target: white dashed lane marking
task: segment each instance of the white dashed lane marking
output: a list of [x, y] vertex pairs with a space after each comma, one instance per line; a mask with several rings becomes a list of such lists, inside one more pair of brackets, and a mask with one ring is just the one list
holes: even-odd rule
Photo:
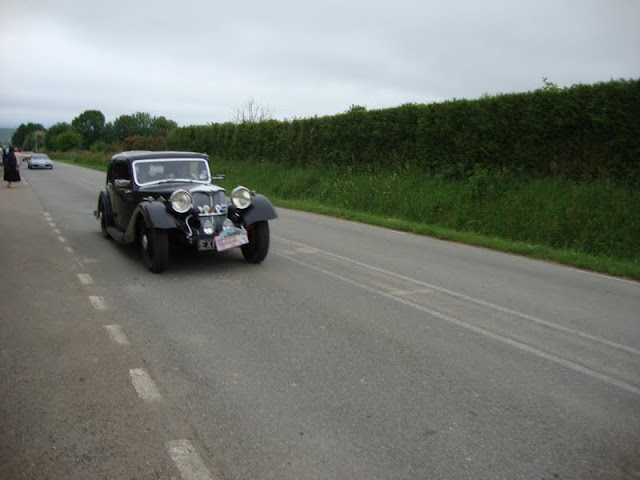
[[84, 285], [90, 285], [94, 283], [92, 277], [88, 274], [80, 274], [82, 273], [78, 274], [79, 281]]
[[97, 296], [89, 296], [89, 299], [94, 309], [99, 310], [106, 310], [106, 303], [103, 297]]
[[213, 480], [213, 478], [190, 442], [185, 439], [167, 442], [166, 446], [170, 457], [173, 461], [181, 476], [182, 480]]
[[[168, 441], [166, 447], [169, 455], [180, 474], [181, 480], [214, 480], [189, 440]], [[161, 400], [161, 395], [150, 375], [143, 369], [130, 369], [129, 374], [130, 380], [138, 396], [144, 401], [152, 402]], [[104, 327], [112, 341], [119, 345], [131, 345], [121, 325], [105, 325]], [[67, 243], [66, 239], [48, 212], [42, 212], [61, 243]], [[88, 296], [93, 309], [102, 311], [107, 309], [106, 301], [100, 296]], [[78, 279], [82, 285], [94, 285], [93, 279], [89, 274], [77, 273]], [[72, 254], [75, 250], [69, 246], [65, 246], [65, 251]]]
[[120, 325], [106, 325], [105, 328], [113, 342], [122, 345], [129, 345], [129, 342], [124, 331]]
[[58, 240], [62, 243], [66, 243], [66, 238], [62, 236], [62, 233], [60, 229], [56, 228], [56, 225], [51, 216], [49, 212], [43, 212], [44, 216], [53, 228], [54, 232], [58, 235]]
[[149, 401], [157, 401], [161, 399], [161, 396], [155, 384], [147, 372], [143, 369], [130, 369], [129, 375], [134, 388], [142, 400]]

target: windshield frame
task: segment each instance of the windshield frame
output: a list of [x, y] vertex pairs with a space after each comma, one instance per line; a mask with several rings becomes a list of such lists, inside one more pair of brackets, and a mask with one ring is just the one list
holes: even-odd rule
[[[140, 186], [157, 185], [155, 184], [189, 182], [203, 184], [210, 184], [212, 180], [210, 169], [207, 160], [203, 158], [190, 158], [174, 157], [176, 158], [140, 159], [132, 161], [132, 170], [135, 183]], [[150, 170], [155, 172], [152, 180], [144, 180], [139, 167], [144, 164], [150, 164]], [[177, 171], [178, 167], [185, 164], [191, 165], [189, 175], [179, 175]]]

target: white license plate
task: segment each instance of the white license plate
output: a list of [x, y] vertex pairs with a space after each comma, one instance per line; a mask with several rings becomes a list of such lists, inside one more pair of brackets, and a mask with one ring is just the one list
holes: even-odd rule
[[214, 250], [217, 248], [213, 239], [199, 239], [197, 247], [199, 251]]
[[223, 251], [249, 243], [247, 233], [244, 229], [231, 228], [223, 230], [220, 235], [215, 237], [215, 243], [217, 251]]

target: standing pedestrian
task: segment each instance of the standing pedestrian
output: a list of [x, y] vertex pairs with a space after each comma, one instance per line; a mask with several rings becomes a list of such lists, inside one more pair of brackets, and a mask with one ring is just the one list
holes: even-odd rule
[[6, 156], [4, 166], [4, 180], [7, 181], [7, 187], [12, 189], [12, 183], [21, 181], [18, 162], [16, 156], [14, 152], [15, 151], [13, 146], [9, 146], [9, 152]]

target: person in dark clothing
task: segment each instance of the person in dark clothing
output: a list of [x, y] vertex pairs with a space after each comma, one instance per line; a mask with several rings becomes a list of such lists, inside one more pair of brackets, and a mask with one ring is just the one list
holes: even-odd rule
[[14, 147], [10, 145], [9, 149], [9, 153], [6, 155], [4, 165], [4, 180], [7, 181], [7, 187], [12, 189], [12, 183], [21, 181], [18, 162], [14, 152]]

